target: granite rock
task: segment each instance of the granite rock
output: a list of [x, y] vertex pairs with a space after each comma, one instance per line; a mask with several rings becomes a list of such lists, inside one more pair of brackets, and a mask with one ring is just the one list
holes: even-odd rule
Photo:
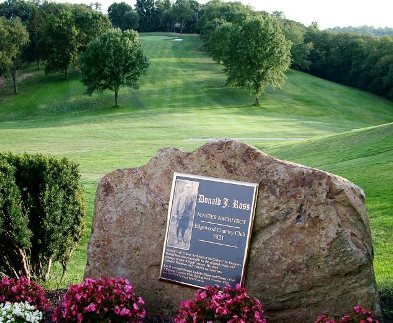
[[360, 188], [343, 178], [315, 169], [276, 159], [248, 145], [233, 140], [223, 140], [205, 145], [193, 152], [185, 152], [172, 148], [163, 148], [145, 165], [137, 168], [117, 170], [104, 176], [98, 183], [92, 233], [88, 249], [88, 258], [85, 277], [114, 276], [120, 275], [130, 280], [135, 287], [136, 292], [143, 296], [148, 312], [154, 315], [169, 315], [175, 313], [182, 300], [193, 298], [196, 289], [158, 280], [164, 241], [172, 180], [174, 172], [214, 177], [247, 182], [260, 183], [245, 283], [250, 295], [257, 297], [263, 302], [270, 322], [313, 322], [317, 315], [326, 312], [336, 316], [351, 312], [354, 305], [360, 304], [380, 316], [380, 310], [373, 268], [373, 249], [364, 193]]

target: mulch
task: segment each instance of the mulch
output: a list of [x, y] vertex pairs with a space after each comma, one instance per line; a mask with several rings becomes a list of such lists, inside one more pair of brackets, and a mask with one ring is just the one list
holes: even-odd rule
[[[52, 305], [50, 311], [44, 314], [43, 322], [46, 323], [53, 323], [52, 316], [55, 307], [59, 306], [61, 304], [63, 297], [67, 290], [68, 289], [59, 289], [57, 290], [50, 290], [45, 292], [45, 295]], [[163, 317], [149, 316], [148, 313], [145, 319], [144, 318], [144, 323], [172, 323], [173, 319], [169, 317]]]

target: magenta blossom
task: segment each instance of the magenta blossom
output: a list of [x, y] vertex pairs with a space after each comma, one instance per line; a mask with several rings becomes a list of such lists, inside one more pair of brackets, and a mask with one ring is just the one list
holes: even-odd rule
[[203, 289], [198, 290], [195, 294], [195, 299], [183, 301], [180, 305], [178, 313], [174, 320], [175, 323], [211, 322], [217, 322], [240, 323], [245, 322], [266, 323], [266, 319], [264, 319], [262, 305], [258, 299], [249, 297], [245, 289], [238, 284], [234, 289], [228, 285], [222, 289], [218, 286], [208, 286]]
[[379, 321], [374, 319], [371, 312], [365, 309], [361, 306], [357, 304], [354, 308], [355, 313], [352, 317], [348, 314], [337, 320], [329, 318], [325, 314], [318, 316], [318, 317], [315, 321], [315, 323], [379, 323]]
[[38, 311], [47, 311], [50, 307], [50, 303], [46, 298], [44, 289], [38, 284], [34, 282], [29, 280], [25, 277], [19, 278], [21, 279], [3, 277], [0, 281], [0, 304], [7, 301], [12, 303], [17, 302], [27, 302], [35, 307]]
[[88, 278], [79, 285], [71, 285], [64, 297], [62, 304], [56, 309], [52, 319], [56, 322], [120, 322], [125, 323], [129, 322], [140, 323], [145, 316], [144, 302], [142, 298], [135, 295], [132, 286], [127, 280], [120, 277], [116, 278], [111, 278], [105, 277], [96, 280]]

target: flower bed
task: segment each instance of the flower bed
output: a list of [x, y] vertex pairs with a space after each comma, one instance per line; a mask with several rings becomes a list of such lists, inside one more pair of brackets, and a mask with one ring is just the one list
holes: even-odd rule
[[[14, 322], [111, 322], [186, 323], [191, 322], [240, 323], [246, 322], [265, 323], [263, 307], [259, 300], [248, 295], [246, 289], [238, 285], [234, 288], [227, 286], [223, 288], [216, 286], [208, 286], [195, 292], [195, 298], [181, 302], [178, 313], [174, 318], [166, 317], [155, 317], [146, 315], [143, 298], [135, 295], [133, 287], [126, 279], [105, 277], [96, 280], [88, 278], [79, 285], [71, 285], [68, 290], [58, 290], [45, 292], [41, 286], [24, 278], [19, 279], [5, 278], [0, 279], [0, 322], [4, 321], [5, 316], [14, 318]], [[340, 318], [330, 318], [325, 314], [320, 315], [314, 323], [378, 323], [378, 320], [374, 319], [372, 313], [359, 305], [355, 305], [353, 315], [346, 314]]]

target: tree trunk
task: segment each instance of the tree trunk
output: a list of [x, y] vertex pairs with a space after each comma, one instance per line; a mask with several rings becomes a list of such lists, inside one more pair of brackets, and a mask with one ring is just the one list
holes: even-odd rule
[[65, 80], [67, 80], [68, 76], [68, 68], [66, 67], [64, 71]]
[[118, 107], [118, 90], [115, 90], [115, 107]]
[[30, 266], [28, 257], [25, 251], [17, 246], [15, 242], [12, 238], [6, 236], [2, 236], [0, 244], [0, 250], [4, 251], [0, 256], [0, 264], [5, 274], [10, 277], [21, 278], [19, 277], [26, 276], [29, 280], [31, 277]]
[[16, 73], [17, 75], [17, 62], [18, 61], [14, 60], [13, 65], [12, 76], [13, 82], [14, 92], [17, 96], [18, 93], [17, 82]]
[[52, 258], [49, 258], [48, 265], [47, 269], [44, 275], [44, 281], [47, 281], [49, 279], [51, 268], [52, 262]]
[[259, 99], [259, 97], [256, 97], [255, 104], [255, 106], [260, 106]]

